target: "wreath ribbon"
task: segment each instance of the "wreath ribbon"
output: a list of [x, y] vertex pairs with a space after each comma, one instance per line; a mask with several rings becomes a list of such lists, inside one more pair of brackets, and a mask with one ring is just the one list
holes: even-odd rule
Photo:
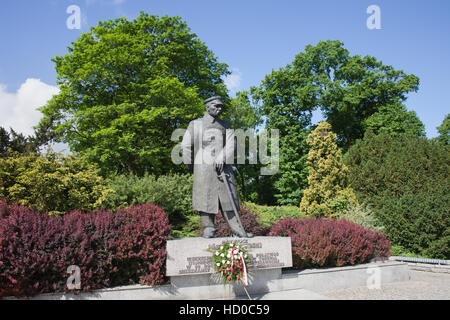
[[[247, 276], [247, 272], [246, 267], [242, 253], [238, 251], [239, 259], [241, 263], [242, 271], [242, 281], [244, 286], [246, 286], [248, 285]], [[237, 249], [233, 248], [231, 253], [232, 253], [231, 267], [234, 268], [235, 264], [234, 260], [235, 255], [235, 251], [237, 251]]]

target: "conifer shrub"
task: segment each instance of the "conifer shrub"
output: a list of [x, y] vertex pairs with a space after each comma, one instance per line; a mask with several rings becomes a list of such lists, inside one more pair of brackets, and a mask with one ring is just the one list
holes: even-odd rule
[[300, 203], [300, 211], [309, 216], [335, 217], [341, 212], [346, 210], [347, 206], [352, 202], [357, 202], [356, 196], [349, 185], [348, 176], [348, 167], [344, 164], [341, 151], [338, 147], [336, 142], [337, 136], [331, 130], [331, 125], [323, 120], [308, 136], [307, 142], [310, 147], [307, 160], [309, 174], [308, 177], [308, 187], [305, 191]]
[[284, 236], [291, 237], [293, 261], [293, 267], [297, 269], [321, 267], [330, 267], [359, 264], [369, 262], [372, 258], [389, 256], [390, 243], [386, 236], [382, 233], [377, 231], [368, 230], [361, 226], [344, 219], [337, 220], [331, 219], [318, 218], [295, 219], [289, 217], [283, 219], [273, 226], [270, 230], [269, 236]]
[[449, 212], [450, 204], [450, 180], [448, 176], [450, 169], [450, 146], [441, 144], [427, 139], [404, 135], [392, 136], [386, 133], [376, 135], [372, 132], [368, 131], [363, 139], [357, 141], [355, 145], [350, 148], [346, 157], [346, 161], [349, 167], [349, 176], [351, 184], [360, 202], [368, 203], [380, 224], [384, 227], [384, 231], [393, 244], [401, 247], [414, 254], [440, 259], [450, 259], [450, 216]]

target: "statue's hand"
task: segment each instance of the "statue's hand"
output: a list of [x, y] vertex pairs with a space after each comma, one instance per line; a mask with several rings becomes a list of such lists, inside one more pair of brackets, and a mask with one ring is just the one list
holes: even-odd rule
[[216, 170], [220, 173], [223, 171], [224, 165], [223, 160], [217, 159], [215, 161], [215, 166]]

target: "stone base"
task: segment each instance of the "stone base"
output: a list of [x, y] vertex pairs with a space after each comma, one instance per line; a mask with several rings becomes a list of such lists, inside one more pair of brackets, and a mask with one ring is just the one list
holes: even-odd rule
[[212, 264], [212, 252], [224, 242], [232, 242], [241, 245], [248, 250], [250, 261], [250, 270], [277, 269], [288, 267], [292, 267], [292, 262], [291, 241], [289, 237], [265, 237], [243, 238], [226, 237], [205, 239], [200, 237], [194, 238], [184, 238], [167, 241], [167, 253], [166, 276], [174, 276], [206, 274], [212, 274], [214, 271]]
[[[169, 278], [174, 291], [183, 296], [188, 296], [192, 290], [197, 290], [196, 300], [197, 299], [226, 298], [246, 295], [242, 283], [230, 284], [224, 285], [223, 282], [212, 274], [204, 274], [200, 275], [173, 276]], [[246, 290], [252, 295], [262, 293], [269, 292], [270, 283], [274, 282], [282, 278], [281, 268], [275, 269], [255, 270], [249, 274], [249, 281]]]
[[286, 237], [222, 238], [214, 238], [208, 239], [196, 237], [171, 240], [167, 242], [167, 252], [166, 275], [170, 277], [170, 281], [176, 293], [183, 296], [194, 288], [198, 291], [198, 299], [217, 298], [217, 292], [225, 291], [223, 297], [246, 295], [242, 283], [238, 283], [230, 285], [224, 285], [222, 281], [214, 271], [212, 259], [213, 251], [225, 242], [233, 242], [241, 245], [248, 250], [250, 265], [248, 269], [248, 284], [246, 288], [249, 293], [258, 293], [267, 292], [269, 283], [281, 278], [281, 268], [292, 267], [291, 239]]

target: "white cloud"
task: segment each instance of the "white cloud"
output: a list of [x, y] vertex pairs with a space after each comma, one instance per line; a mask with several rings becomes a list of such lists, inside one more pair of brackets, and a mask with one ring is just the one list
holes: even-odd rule
[[233, 91], [234, 91], [239, 88], [241, 82], [242, 76], [242, 74], [239, 69], [235, 68], [233, 68], [231, 74], [225, 77], [224, 82], [228, 90]]
[[15, 93], [10, 93], [6, 91], [6, 86], [1, 84], [0, 85], [0, 126], [3, 126], [7, 131], [11, 127], [17, 132], [19, 132], [25, 135], [31, 135], [33, 132], [33, 126], [37, 125], [42, 116], [41, 112], [35, 109], [46, 104], [46, 103], [51, 97], [59, 92], [59, 89], [55, 86], [49, 85], [42, 82], [38, 79], [30, 78], [25, 81]]

